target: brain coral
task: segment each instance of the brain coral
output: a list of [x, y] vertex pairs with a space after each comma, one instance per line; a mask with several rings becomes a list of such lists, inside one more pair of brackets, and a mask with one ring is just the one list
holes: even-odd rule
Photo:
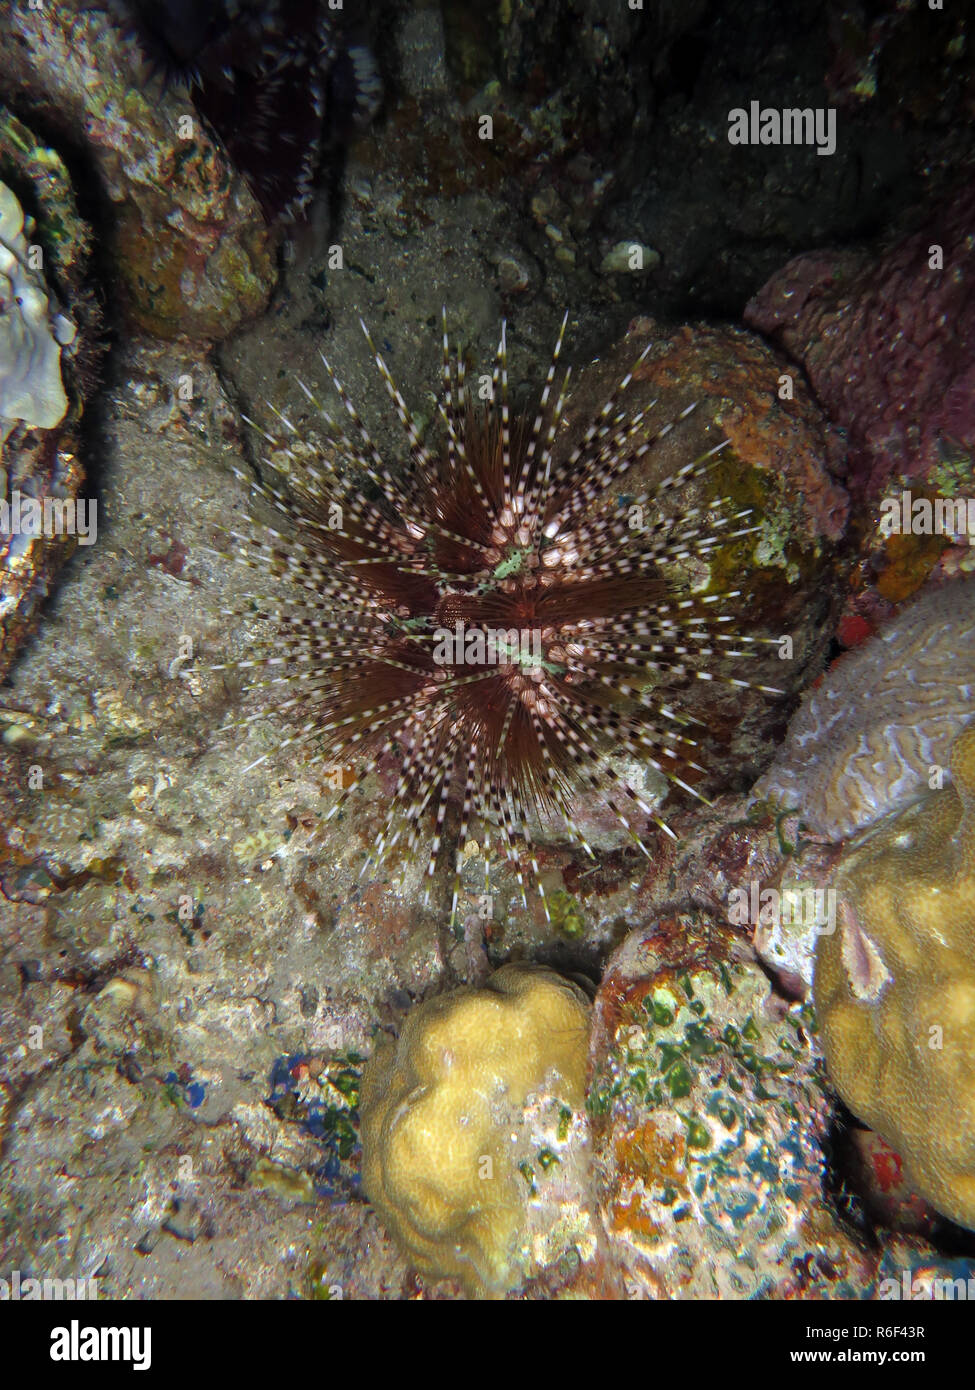
[[543, 1090], [557, 1097], [564, 1114], [583, 1106], [588, 1044], [588, 1004], [579, 988], [545, 968], [512, 963], [493, 973], [484, 989], [463, 988], [419, 1004], [408, 1016], [397, 1043], [381, 1043], [364, 1070], [361, 1097], [364, 1190], [417, 1269], [431, 1275], [460, 1277], [469, 1293], [496, 1292], [520, 1283], [519, 1247], [525, 1227], [527, 1181], [512, 1139], [530, 1095]]
[[876, 639], [849, 653], [816, 689], [807, 694], [790, 725], [786, 743], [773, 765], [754, 787], [756, 797], [776, 799], [800, 811], [809, 827], [836, 841], [901, 807], [928, 787], [932, 767], [947, 767], [950, 745], [975, 711], [975, 581], [961, 580], [924, 595], [909, 607]]
[[840, 902], [837, 932], [819, 937], [813, 995], [830, 1074], [845, 1103], [899, 1152], [919, 1192], [948, 1217], [975, 1229], [975, 726], [958, 737], [951, 752], [952, 787], [936, 791], [879, 827], [841, 866], [836, 881]]

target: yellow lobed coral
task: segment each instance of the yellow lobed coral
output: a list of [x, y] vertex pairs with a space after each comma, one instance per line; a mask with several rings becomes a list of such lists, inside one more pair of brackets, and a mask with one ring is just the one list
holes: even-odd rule
[[975, 1229], [975, 726], [958, 736], [951, 753], [952, 786], [936, 791], [879, 827], [846, 861], [836, 879], [839, 907], [836, 933], [818, 940], [814, 986], [816, 1008], [831, 1078], [850, 1109], [898, 1150], [918, 1191], [940, 1211], [961, 1224]]
[[361, 1103], [364, 1190], [417, 1269], [426, 1274], [459, 1277], [470, 1294], [502, 1291], [519, 1283], [525, 1270], [519, 1260], [529, 1192], [517, 1138], [529, 1097], [544, 1092], [576, 1110], [584, 1104], [590, 1007], [580, 989], [546, 968], [512, 963], [494, 972], [483, 989], [463, 988], [423, 1003], [409, 1013], [398, 1041], [381, 1043], [363, 1071]]

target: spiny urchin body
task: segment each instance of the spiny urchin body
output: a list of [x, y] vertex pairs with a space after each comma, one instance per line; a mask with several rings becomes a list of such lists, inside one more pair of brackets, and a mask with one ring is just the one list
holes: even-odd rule
[[463, 851], [472, 817], [496, 835], [525, 892], [520, 853], [526, 851], [544, 904], [531, 827], [553, 821], [590, 856], [593, 852], [573, 810], [581, 795], [593, 795], [642, 849], [648, 821], [672, 834], [621, 759], [650, 768], [689, 793], [701, 773], [693, 720], [680, 710], [681, 692], [695, 679], [750, 685], [726, 667], [761, 639], [733, 635], [719, 606], [739, 593], [680, 596], [666, 574], [668, 566], [702, 564], [721, 543], [752, 528], [725, 498], [704, 507], [664, 507], [710, 471], [726, 440], [623, 504], [615, 484], [632, 476], [676, 422], [652, 423], [652, 407], [628, 415], [618, 406], [633, 376], [629, 372], [571, 449], [562, 438], [570, 368], [555, 387], [566, 315], [535, 413], [513, 419], [509, 404], [506, 335], [503, 329], [486, 403], [474, 404], [466, 385], [464, 360], [451, 352], [444, 321], [440, 448], [428, 447], [380, 355], [375, 359], [410, 445], [409, 466], [400, 472], [382, 458], [328, 360], [322, 359], [353, 426], [351, 434], [327, 417], [331, 446], [309, 465], [298, 428], [282, 413], [283, 437], [259, 431], [290, 470], [287, 486], [253, 485], [287, 519], [289, 527], [236, 535], [241, 560], [253, 569], [285, 575], [285, 596], [270, 605], [261, 594], [259, 615], [273, 623], [273, 645], [237, 665], [283, 696], [276, 709], [297, 725], [278, 750], [307, 744], [332, 768], [354, 767], [356, 777], [338, 804], [389, 754], [400, 768], [387, 822], [369, 860], [377, 860], [408, 831], [411, 850], [429, 825], [433, 837], [426, 874], [433, 877], [444, 840], [455, 845], [454, 919]]
[[297, 219], [307, 210], [317, 184], [326, 173], [331, 142], [347, 135], [351, 126], [368, 124], [381, 102], [382, 84], [363, 35], [345, 21], [342, 8], [321, 0], [103, 0], [112, 16], [138, 48], [143, 79], [191, 87], [195, 103], [225, 145], [234, 163], [244, 174], [269, 218]]

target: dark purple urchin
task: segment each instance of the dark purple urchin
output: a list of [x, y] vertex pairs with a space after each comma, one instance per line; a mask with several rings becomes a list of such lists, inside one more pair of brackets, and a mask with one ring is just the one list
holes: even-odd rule
[[314, 189], [328, 171], [329, 150], [355, 126], [369, 123], [382, 98], [382, 86], [368, 47], [346, 22], [343, 10], [330, 8], [327, 0], [103, 0], [115, 20], [139, 46], [144, 80], [192, 87], [194, 101], [246, 178], [269, 219], [301, 217], [310, 202]]
[[[615, 484], [634, 473], [675, 423], [651, 424], [649, 409], [628, 415], [618, 408], [632, 370], [570, 448], [562, 436], [570, 368], [554, 392], [566, 316], [535, 413], [511, 418], [504, 328], [486, 406], [473, 403], [466, 388], [464, 360], [450, 352], [444, 323], [440, 448], [428, 447], [380, 355], [374, 357], [410, 444], [409, 466], [399, 471], [382, 458], [328, 360], [322, 359], [354, 428], [351, 435], [329, 418], [307, 386], [300, 389], [327, 420], [331, 447], [309, 464], [298, 427], [282, 414], [285, 437], [259, 431], [289, 468], [287, 486], [250, 485], [288, 520], [287, 531], [261, 527], [235, 536], [240, 560], [265, 579], [272, 571], [285, 581], [280, 598], [268, 601], [265, 585], [253, 595], [250, 615], [272, 622], [273, 639], [254, 656], [235, 665], [283, 695], [276, 709], [297, 725], [276, 751], [309, 744], [333, 769], [354, 765], [358, 774], [329, 816], [379, 763], [395, 757], [400, 771], [385, 827], [367, 862], [377, 860], [407, 832], [412, 850], [428, 822], [433, 840], [426, 874], [433, 875], [445, 837], [457, 847], [452, 919], [456, 912], [462, 853], [472, 816], [495, 830], [525, 892], [518, 846], [525, 846], [544, 903], [530, 827], [546, 820], [593, 856], [572, 806], [585, 793], [605, 805], [643, 852], [646, 822], [672, 833], [617, 763], [634, 759], [692, 795], [701, 776], [699, 733], [680, 705], [693, 679], [751, 685], [727, 667], [762, 640], [728, 630], [745, 608], [740, 592], [680, 596], [664, 573], [668, 566], [699, 565], [719, 545], [751, 529], [726, 497], [702, 506], [666, 507], [687, 485], [708, 475], [726, 440], [623, 504]], [[633, 528], [634, 508], [650, 520]]]
[[[217, 42], [226, 27], [227, 17], [225, 0], [104, 0], [104, 7], [126, 35], [140, 45], [143, 63], [143, 75], [148, 79], [157, 77], [167, 85], [192, 85], [199, 77], [199, 63]], [[87, 8], [94, 10], [100, 7], [93, 1]]]

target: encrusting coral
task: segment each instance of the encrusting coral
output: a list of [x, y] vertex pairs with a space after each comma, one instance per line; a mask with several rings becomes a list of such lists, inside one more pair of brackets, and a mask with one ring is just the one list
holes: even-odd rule
[[[524, 1121], [529, 1096], [548, 1095], [564, 1116], [582, 1109], [586, 1076], [589, 1008], [581, 989], [546, 968], [515, 963], [495, 971], [483, 989], [463, 988], [423, 1002], [408, 1015], [397, 1043], [381, 1042], [363, 1073], [361, 1102], [364, 1190], [416, 1268], [425, 1274], [460, 1277], [469, 1293], [501, 1292], [520, 1283], [525, 1271], [520, 1249], [525, 1233], [528, 1180], [521, 1152], [511, 1140]], [[550, 1149], [551, 1162], [562, 1163]]]
[[783, 1004], [756, 963], [742, 960], [734, 935], [694, 914], [673, 914], [633, 931], [610, 958], [594, 1003], [589, 1104], [593, 1134], [594, 1184], [612, 1258], [619, 1263], [629, 1298], [848, 1298], [870, 1280], [869, 1261], [853, 1236], [839, 1227], [821, 1200], [828, 1109], [806, 1003]]
[[79, 214], [70, 175], [59, 155], [0, 103], [0, 678], [4, 677], [37, 622], [56, 573], [80, 537], [90, 543], [96, 536], [95, 503], [84, 504], [83, 520], [77, 509], [84, 478], [83, 442], [79, 426], [86, 404], [95, 390], [101, 353], [98, 304], [88, 276], [90, 232]]
[[837, 932], [819, 937], [813, 996], [830, 1075], [841, 1097], [859, 1118], [876, 1130], [899, 1152], [919, 1192], [946, 1216], [975, 1229], [975, 727], [960, 734], [951, 751], [952, 786], [936, 790], [877, 829], [845, 863], [836, 878], [839, 906]]
[[48, 430], [59, 423], [69, 408], [60, 373], [61, 346], [70, 343], [76, 333], [69, 320], [51, 311], [47, 291], [41, 275], [29, 266], [29, 249], [24, 232], [24, 214], [14, 193], [0, 182], [0, 439], [5, 439], [17, 421]]

